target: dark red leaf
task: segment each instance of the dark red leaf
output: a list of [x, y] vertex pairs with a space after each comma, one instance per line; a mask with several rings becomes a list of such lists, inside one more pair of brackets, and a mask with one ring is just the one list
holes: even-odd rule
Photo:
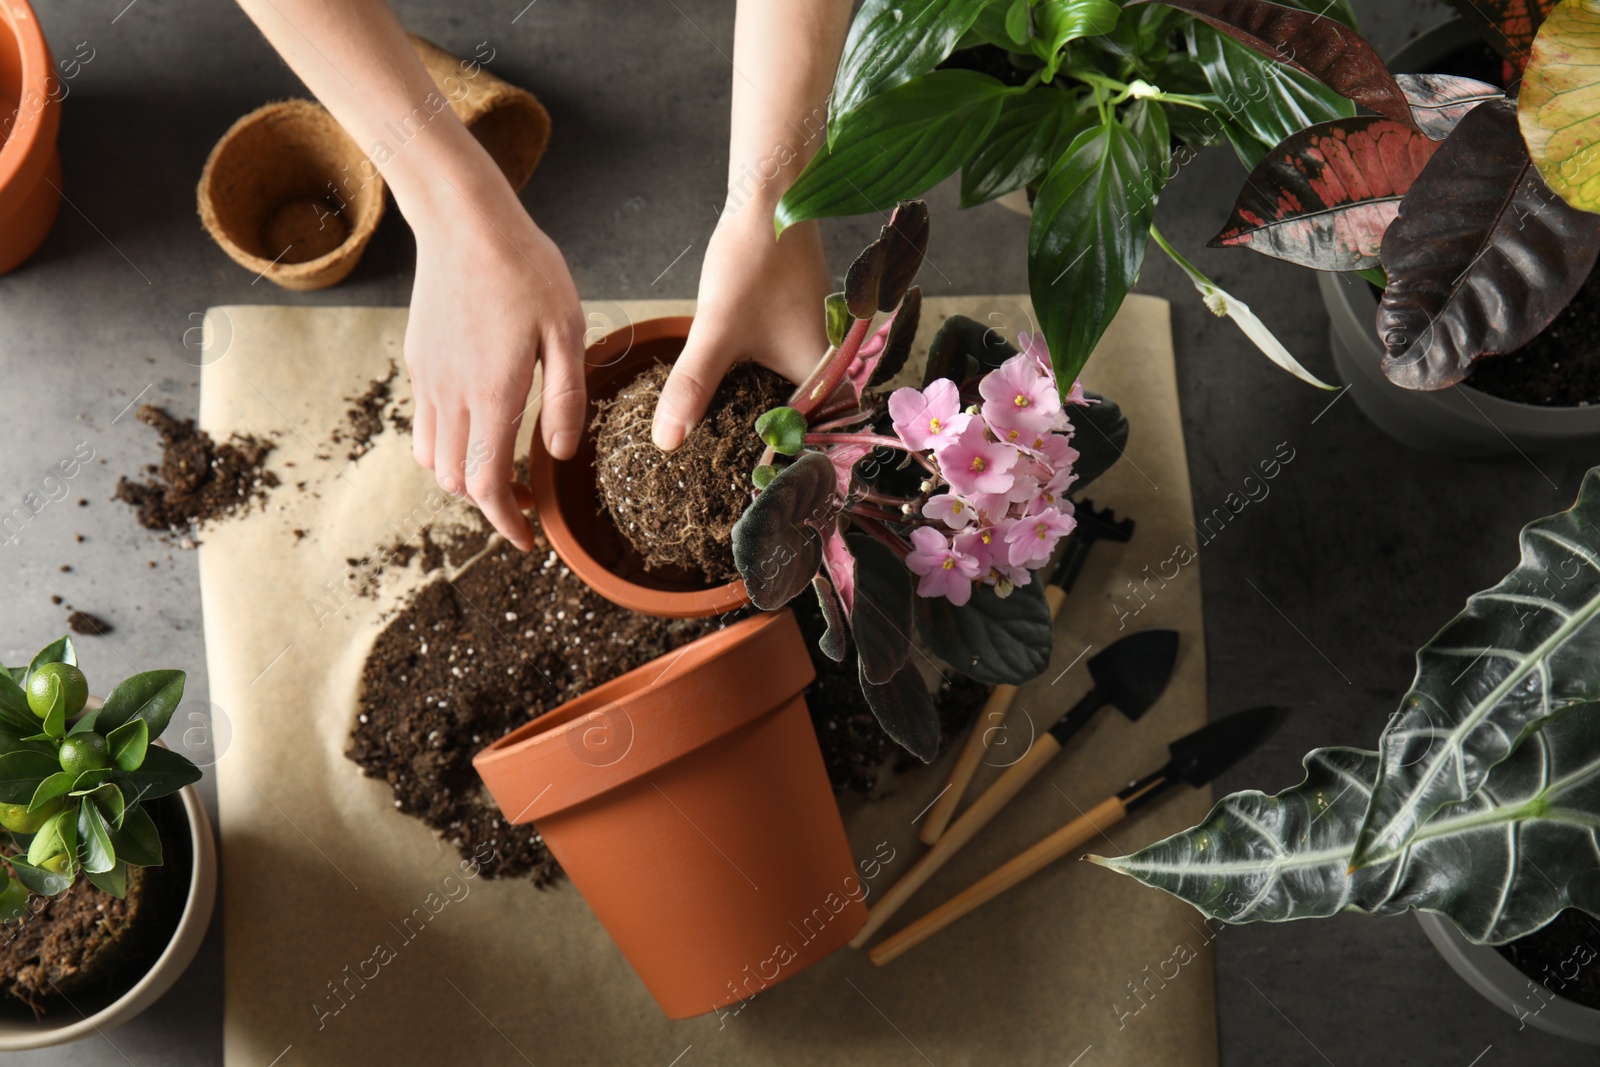
[[1600, 252], [1600, 216], [1574, 209], [1549, 190], [1532, 165], [1518, 126], [1515, 103], [1503, 100], [1484, 103], [1470, 111], [1413, 183], [1384, 239], [1381, 258], [1390, 280], [1377, 314], [1377, 331], [1386, 348], [1385, 375], [1402, 387], [1437, 390], [1463, 380], [1479, 356], [1512, 351], [1531, 340], [1567, 305], [1590, 273]]
[[1331, 17], [1260, 0], [1134, 0], [1137, 4], [1159, 2], [1189, 13], [1257, 52], [1316, 78], [1340, 94], [1402, 124], [1412, 124], [1411, 110], [1398, 84], [1377, 52], [1354, 30]]
[[1319, 123], [1281, 142], [1251, 173], [1224, 229], [1210, 244], [1215, 247], [1240, 246], [1319, 270], [1350, 271], [1377, 266], [1384, 233], [1397, 213], [1400, 200], [1440, 144], [1411, 128], [1382, 117], [1362, 116]]
[[1485, 41], [1510, 61], [1518, 75], [1523, 70], [1538, 28], [1559, 0], [1449, 0], [1462, 16], [1477, 29]]
[[911, 649], [912, 611], [912, 584], [909, 572], [895, 552], [883, 543], [863, 532], [852, 532], [845, 536], [847, 550], [854, 559], [854, 590], [849, 613], [851, 633], [858, 653], [863, 681], [886, 685], [905, 663]]
[[1495, 85], [1459, 76], [1436, 74], [1400, 74], [1395, 77], [1410, 105], [1416, 125], [1425, 134], [1435, 140], [1442, 140], [1449, 136], [1462, 117], [1479, 103], [1505, 97], [1503, 91]]
[[851, 265], [846, 276], [845, 292], [848, 309], [858, 319], [868, 318], [876, 312], [889, 312], [897, 307], [919, 270], [927, 245], [929, 230], [929, 220], [926, 205], [922, 200], [900, 201], [878, 238], [863, 251]]

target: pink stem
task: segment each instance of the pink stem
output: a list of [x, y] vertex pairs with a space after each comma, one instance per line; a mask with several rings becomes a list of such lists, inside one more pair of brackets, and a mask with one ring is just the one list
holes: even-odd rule
[[852, 516], [863, 531], [884, 543], [903, 561], [909, 555], [911, 550], [908, 544], [875, 519], [868, 516], [856, 515], [852, 511]]
[[[843, 380], [850, 364], [867, 338], [873, 320], [869, 318], [854, 320], [842, 344], [822, 365], [820, 377], [815, 372], [797, 391], [790, 403], [802, 416], [808, 416], [824, 402], [830, 398]], [[811, 384], [814, 377], [817, 384]]]
[[[809, 428], [814, 432], [825, 432], [842, 429], [861, 422], [869, 418], [871, 414], [863, 412], [854, 412], [828, 421], [815, 423]], [[819, 413], [820, 417], [828, 413]]]
[[875, 447], [883, 447], [908, 452], [912, 451], [897, 438], [879, 434], [865, 433], [825, 433], [813, 432], [805, 434], [803, 440], [805, 444], [826, 447], [836, 445], [865, 445]]

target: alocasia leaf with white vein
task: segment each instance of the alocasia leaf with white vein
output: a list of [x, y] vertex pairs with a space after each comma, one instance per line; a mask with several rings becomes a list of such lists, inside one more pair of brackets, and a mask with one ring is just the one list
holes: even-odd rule
[[1600, 705], [1581, 704], [1541, 721], [1511, 756], [1493, 767], [1474, 796], [1445, 808], [1420, 825], [1397, 855], [1350, 872], [1348, 862], [1379, 764], [1378, 753], [1348, 748], [1317, 749], [1305, 756], [1306, 781], [1274, 796], [1255, 791], [1236, 793], [1219, 802], [1201, 824], [1125, 857], [1090, 859], [1188, 901], [1208, 916], [1234, 923], [1325, 917], [1346, 910], [1389, 915], [1417, 907], [1446, 914], [1475, 942], [1499, 944], [1535, 931], [1571, 905], [1600, 916]]

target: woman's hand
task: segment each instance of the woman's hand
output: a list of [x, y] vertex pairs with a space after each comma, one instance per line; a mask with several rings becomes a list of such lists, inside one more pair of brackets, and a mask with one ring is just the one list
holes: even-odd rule
[[533, 547], [532, 530], [519, 505], [513, 466], [517, 434], [532, 405], [529, 398], [536, 362], [544, 366], [539, 402], [541, 429], [547, 449], [557, 458], [569, 458], [577, 450], [584, 415], [583, 320], [577, 294], [561, 251], [535, 224], [497, 170], [473, 186], [444, 183], [424, 207], [407, 213], [417, 237], [418, 260], [404, 352], [415, 400], [413, 444], [416, 461], [434, 472], [440, 486], [452, 494], [469, 496], [500, 533], [525, 552]]
[[725, 213], [714, 233], [703, 264], [696, 317], [683, 353], [676, 361], [657, 405], [652, 434], [657, 447], [670, 451], [680, 446], [688, 430], [701, 419], [715, 390], [730, 367], [741, 359], [754, 361], [798, 383], [808, 375], [828, 349], [823, 303], [831, 287], [817, 226], [813, 221], [788, 228], [780, 239], [774, 239], [770, 207], [754, 201]]

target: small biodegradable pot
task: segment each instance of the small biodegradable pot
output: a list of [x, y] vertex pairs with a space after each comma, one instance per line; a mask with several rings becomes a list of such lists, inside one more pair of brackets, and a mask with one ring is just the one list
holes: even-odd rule
[[[1375, 329], [1378, 301], [1367, 281], [1356, 275], [1321, 273], [1317, 282], [1330, 319], [1331, 344], [1337, 371], [1360, 410], [1380, 429], [1399, 442], [1420, 452], [1465, 459], [1478, 459], [1600, 445], [1600, 406], [1556, 407], [1517, 403], [1462, 385], [1431, 391], [1405, 389], [1388, 380], [1382, 369], [1384, 350]], [[1429, 71], [1452, 54], [1481, 40], [1466, 21], [1454, 18], [1417, 37], [1393, 56], [1390, 68], [1406, 72]]]
[[0, 275], [15, 269], [37, 249], [51, 230], [60, 208], [62, 175], [57, 146], [61, 102], [50, 52], [37, 19], [26, 0], [0, 4]]
[[1451, 921], [1436, 913], [1417, 911], [1417, 917], [1430, 941], [1451, 968], [1475, 990], [1496, 1006], [1536, 1028], [1567, 1039], [1600, 1046], [1600, 1011], [1561, 997], [1541, 987], [1493, 948], [1468, 941]]
[[327, 110], [310, 100], [289, 100], [266, 105], [239, 119], [221, 138], [206, 161], [198, 188], [198, 210], [206, 229], [234, 262], [288, 290], [312, 290], [328, 287], [344, 279], [356, 266], [384, 212], [386, 185], [376, 168]]
[[513, 188], [519, 190], [530, 180], [550, 140], [551, 116], [535, 96], [492, 75], [477, 61], [461, 60], [423, 37], [409, 35], [413, 48], [451, 109], [494, 159]]
[[17, 1001], [0, 1006], [0, 1051], [18, 1051], [62, 1044], [103, 1033], [130, 1021], [164, 995], [191, 963], [205, 937], [215, 902], [217, 879], [217, 849], [209, 819], [197, 791], [190, 785], [176, 794], [150, 802], [151, 812], [162, 831], [165, 855], [162, 870], [170, 866], [179, 877], [173, 890], [186, 885], [182, 908], [165, 946], [146, 970], [130, 981], [95, 994], [74, 994], [71, 1003], [51, 1003], [43, 1017], [36, 1020], [26, 1006]]
[[[749, 604], [750, 598], [742, 580], [709, 587], [701, 574], [675, 570], [645, 570], [641, 555], [628, 543], [601, 505], [595, 478], [594, 435], [585, 433], [574, 458], [559, 462], [550, 456], [539, 433], [534, 434], [530, 455], [530, 483], [541, 526], [560, 558], [592, 589], [618, 605], [640, 613], [668, 617], [697, 617], [729, 612]], [[625, 326], [604, 336], [585, 351], [585, 375], [588, 394], [584, 425], [590, 425], [596, 413], [596, 401], [609, 400], [655, 363], [672, 363], [682, 351], [693, 320], [689, 317], [667, 317]]]
[[787, 610], [742, 620], [607, 683], [516, 730], [477, 755], [473, 763], [510, 824], [532, 823], [668, 1017], [689, 1018], [754, 995], [808, 967], [848, 941], [866, 921], [865, 888], [858, 878], [803, 695], [815, 672], [793, 614]]

